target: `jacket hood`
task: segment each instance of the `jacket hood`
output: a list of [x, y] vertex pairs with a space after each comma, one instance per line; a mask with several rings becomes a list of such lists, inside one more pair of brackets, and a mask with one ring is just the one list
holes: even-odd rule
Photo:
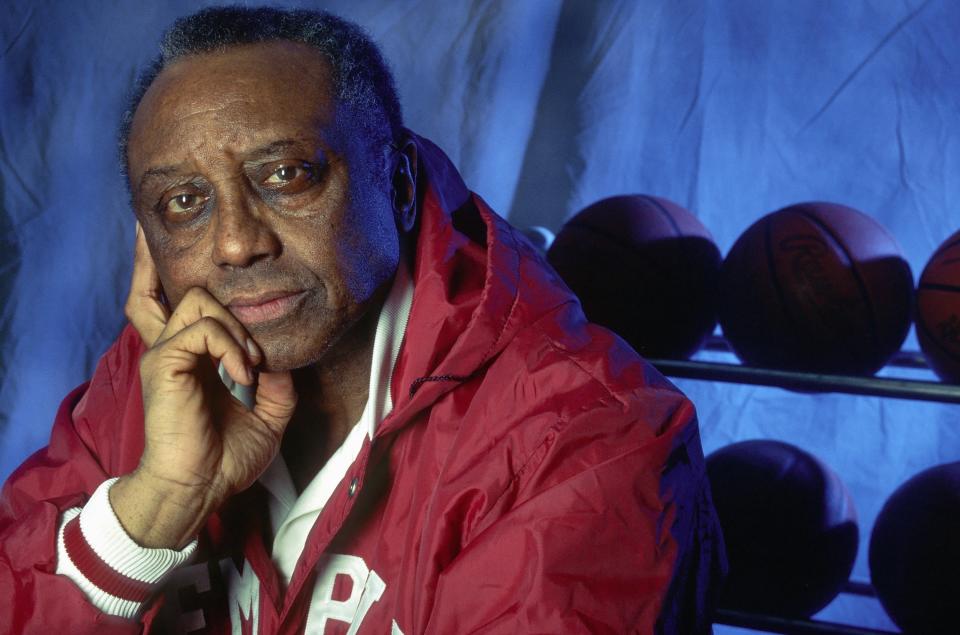
[[[466, 381], [500, 353], [518, 331], [558, 305], [577, 301], [531, 244], [475, 194], [469, 191], [449, 158], [429, 140], [410, 133], [419, 150], [419, 217], [412, 272], [415, 289], [407, 329], [391, 382], [394, 412], [412, 414], [428, 406], [461, 382]], [[431, 347], [409, 347], [410, 342], [434, 342]], [[394, 428], [393, 416], [383, 422], [384, 431]]]

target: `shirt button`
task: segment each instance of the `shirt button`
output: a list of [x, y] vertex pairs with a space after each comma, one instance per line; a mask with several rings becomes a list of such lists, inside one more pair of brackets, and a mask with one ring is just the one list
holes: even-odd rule
[[348, 497], [352, 498], [355, 494], [358, 486], [359, 480], [357, 477], [354, 477], [351, 482], [348, 489]]

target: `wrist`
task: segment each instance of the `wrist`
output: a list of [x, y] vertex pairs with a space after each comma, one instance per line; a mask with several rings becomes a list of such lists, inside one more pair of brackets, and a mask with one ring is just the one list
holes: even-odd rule
[[63, 513], [57, 535], [57, 558], [56, 573], [73, 580], [96, 608], [105, 613], [129, 619], [136, 618], [170, 572], [190, 560], [197, 547], [196, 539], [180, 550], [145, 548], [135, 542], [122, 527], [109, 501], [109, 492], [118, 479], [108, 479], [95, 490], [83, 508], [72, 508]]
[[214, 488], [185, 485], [154, 477], [139, 470], [120, 478], [109, 490], [109, 501], [117, 518], [124, 530], [134, 542], [143, 547], [180, 550], [192, 540], [218, 505], [211, 494]]

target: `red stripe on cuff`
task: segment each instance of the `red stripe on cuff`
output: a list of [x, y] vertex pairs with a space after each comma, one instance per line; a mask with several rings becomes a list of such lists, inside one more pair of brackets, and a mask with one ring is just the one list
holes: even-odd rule
[[104, 562], [88, 544], [82, 533], [79, 515], [67, 523], [64, 529], [64, 543], [67, 554], [78, 570], [92, 583], [101, 590], [114, 596], [133, 602], [142, 603], [149, 599], [153, 593], [153, 585], [126, 576], [117, 571]]

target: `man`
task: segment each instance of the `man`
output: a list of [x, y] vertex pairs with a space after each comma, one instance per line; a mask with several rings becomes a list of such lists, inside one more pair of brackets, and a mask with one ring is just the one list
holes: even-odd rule
[[[124, 162], [138, 223], [134, 269], [127, 311], [131, 324], [101, 360], [90, 383], [69, 394], [59, 411], [49, 446], [29, 459], [5, 485], [0, 523], [0, 632], [95, 633], [177, 632], [236, 633], [701, 632], [709, 629], [710, 586], [723, 564], [692, 405], [611, 333], [585, 322], [577, 302], [528, 244], [466, 188], [440, 149], [403, 128], [392, 80], [376, 49], [357, 28], [327, 14], [231, 8], [206, 10], [177, 22], [164, 38], [161, 57], [144, 75], [122, 132]], [[248, 405], [230, 395], [225, 385], [247, 387]]]

